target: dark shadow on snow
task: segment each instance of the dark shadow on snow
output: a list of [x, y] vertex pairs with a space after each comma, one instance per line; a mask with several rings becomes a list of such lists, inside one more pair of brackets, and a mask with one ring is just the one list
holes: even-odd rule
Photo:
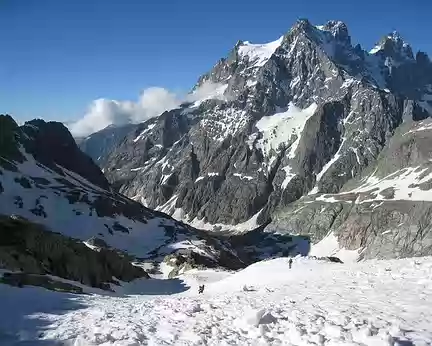
[[32, 287], [18, 288], [0, 284], [0, 346], [27, 345], [61, 345], [65, 342], [59, 342], [46, 340], [42, 340], [44, 331], [50, 328], [51, 322], [38, 316], [40, 314], [48, 314], [61, 315], [73, 310], [81, 309], [87, 307], [80, 300], [80, 296], [71, 294], [54, 292], [41, 288]]
[[255, 229], [246, 233], [237, 235], [225, 235], [229, 240], [238, 253], [249, 259], [248, 262], [252, 262], [277, 257], [283, 257], [300, 255], [305, 256], [309, 254], [311, 247], [311, 242], [309, 236], [297, 235], [292, 235], [284, 231], [277, 233], [264, 231], [265, 225], [263, 225]]
[[414, 346], [414, 343], [412, 341], [408, 340], [402, 340], [399, 338], [396, 337], [394, 338], [393, 339], [398, 346]]
[[122, 294], [111, 294], [114, 296], [143, 295], [170, 295], [184, 292], [188, 290], [190, 286], [186, 286], [182, 280], [176, 278], [172, 279], [156, 279], [136, 280], [131, 282], [125, 285], [125, 292]]
[[[21, 288], [0, 284], [0, 346], [27, 345], [43, 346], [60, 345], [64, 345], [65, 341], [43, 340], [44, 330], [49, 330], [52, 323], [40, 316], [41, 314], [62, 315], [72, 311], [86, 308], [85, 295], [55, 292], [39, 287], [28, 287]], [[183, 292], [189, 289], [181, 280], [177, 279], [160, 280], [158, 279], [149, 279], [145, 280], [137, 280], [133, 282], [125, 284], [123, 288], [118, 288], [125, 291], [121, 293], [102, 292], [108, 296], [125, 297], [129, 295], [169, 295]], [[74, 340], [68, 340], [73, 343]]]

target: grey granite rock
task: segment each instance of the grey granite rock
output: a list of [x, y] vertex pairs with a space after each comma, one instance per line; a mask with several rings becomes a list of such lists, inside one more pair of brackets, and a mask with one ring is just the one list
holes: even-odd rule
[[[330, 231], [337, 235], [341, 247], [354, 250], [362, 249], [362, 258], [394, 258], [431, 255], [432, 251], [432, 226], [430, 217], [432, 209], [432, 195], [427, 193], [432, 187], [430, 176], [432, 172], [430, 145], [432, 138], [432, 121], [427, 120], [420, 122], [409, 122], [402, 124], [380, 154], [377, 160], [367, 171], [366, 179], [355, 179], [349, 182], [336, 194], [329, 194], [306, 196], [287, 207], [280, 208], [273, 216], [273, 221], [265, 228], [269, 232], [279, 232], [290, 234], [304, 234], [310, 236], [313, 243], [320, 242]], [[365, 187], [359, 191], [358, 188], [365, 185], [370, 178], [383, 180], [369, 188]], [[379, 189], [387, 181], [391, 182], [390, 187]], [[406, 195], [399, 197], [395, 194], [407, 191]], [[419, 192], [424, 193], [421, 198], [417, 197]]]
[[[214, 259], [212, 266], [238, 268], [244, 265], [232, 249], [227, 241], [214, 237], [186, 225], [161, 212], [148, 209], [141, 204], [115, 192], [96, 164], [79, 149], [66, 127], [59, 123], [34, 120], [18, 126], [11, 117], [0, 115], [0, 215], [13, 216], [13, 221], [9, 220], [6, 226], [0, 224], [0, 231], [12, 232], [11, 237], [16, 236], [27, 229], [15, 224], [26, 219], [29, 225], [40, 224], [37, 229], [36, 243], [29, 243], [25, 247], [44, 252], [41, 257], [55, 255], [54, 261], [62, 262], [61, 253], [68, 254], [66, 249], [69, 240], [71, 251], [82, 255], [83, 260], [70, 254], [71, 268], [61, 272], [61, 268], [50, 269], [47, 273], [93, 285], [89, 278], [97, 274], [85, 274], [87, 262], [97, 261], [88, 255], [89, 251], [97, 252], [105, 261], [100, 265], [109, 267], [112, 271], [105, 271], [102, 279], [95, 280], [100, 284], [113, 276], [126, 281], [133, 279], [129, 274], [134, 267], [129, 262], [159, 261], [179, 248], [187, 247], [193, 252], [205, 253]], [[33, 254], [23, 263], [15, 264], [8, 254], [8, 268], [25, 264], [25, 272], [33, 274], [32, 267], [39, 275], [43, 266], [35, 262]], [[175, 114], [167, 113], [166, 128], [176, 127]], [[17, 277], [16, 280], [25, 281], [39, 278]], [[171, 146], [174, 139], [168, 137], [163, 140]], [[24, 244], [28, 239], [26, 232], [23, 237], [19, 242]], [[95, 251], [89, 249], [81, 242], [86, 240], [89, 247], [95, 247]], [[54, 231], [62, 234], [50, 237], [48, 233]], [[42, 235], [44, 229], [47, 233], [46, 238]], [[9, 222], [16, 226], [9, 228]], [[81, 245], [72, 245], [79, 241]], [[87, 277], [82, 278], [80, 272]], [[122, 262], [117, 258], [123, 258]]]
[[[337, 192], [352, 178], [361, 176], [383, 149], [399, 125], [406, 121], [423, 119], [429, 115], [422, 106], [423, 94], [413, 98], [411, 93], [395, 86], [397, 77], [389, 72], [384, 60], [389, 57], [396, 61], [399, 69], [413, 65], [423, 71], [429, 71], [431, 64], [427, 56], [420, 54], [417, 61], [399, 36], [384, 39], [377, 53], [369, 54], [357, 46], [353, 47], [347, 26], [340, 21], [331, 21], [319, 29], [306, 20], [300, 20], [285, 34], [265, 61], [260, 61], [244, 53], [250, 43], [239, 41], [225, 59], [221, 59], [210, 71], [199, 78], [194, 91], [209, 83], [225, 86], [223, 96], [184, 105], [136, 127], [103, 160], [104, 172], [108, 179], [119, 191], [151, 208], [157, 208], [172, 214], [181, 207], [185, 221], [202, 220], [210, 224], [240, 224], [260, 212], [257, 221], [262, 224], [268, 221], [276, 208], [290, 204], [315, 188], [319, 192]], [[273, 137], [257, 128], [259, 121], [287, 110], [291, 103], [303, 110], [315, 103], [318, 110], [307, 120], [301, 134], [281, 133], [275, 128]], [[277, 136], [281, 137], [279, 146], [266, 153], [261, 147]], [[427, 92], [429, 79], [421, 79], [408, 88], [416, 91], [420, 85]], [[287, 166], [293, 176], [285, 186]]]
[[[225, 58], [219, 60], [210, 71], [199, 78], [192, 91], [214, 86], [212, 94], [201, 100], [194, 99], [150, 121], [135, 126], [103, 159], [103, 169], [108, 180], [121, 193], [151, 208], [161, 210], [189, 223], [213, 225], [215, 230], [238, 225], [253, 219], [257, 226], [273, 222], [265, 229], [274, 230], [281, 226], [285, 233], [306, 234], [314, 243], [320, 240], [333, 229], [345, 247], [367, 246], [364, 257], [381, 254], [388, 258], [393, 248], [395, 257], [427, 253], [429, 246], [417, 245], [399, 247], [401, 240], [394, 241], [387, 250], [378, 246], [377, 234], [387, 227], [387, 220], [392, 218], [384, 209], [397, 203], [398, 189], [393, 187], [350, 193], [371, 177], [379, 179], [393, 173], [400, 176], [418, 166], [427, 174], [431, 137], [423, 131], [408, 133], [432, 114], [432, 63], [424, 52], [415, 53], [397, 32], [386, 35], [371, 52], [364, 51], [359, 45], [353, 46], [347, 25], [339, 21], [331, 21], [320, 27], [313, 26], [307, 19], [301, 19], [277, 41], [265, 46], [239, 41]], [[406, 203], [420, 210], [417, 218], [427, 213], [422, 201], [412, 200], [408, 195]], [[427, 192], [432, 183], [421, 179], [410, 187]], [[365, 230], [363, 226], [371, 215], [384, 218]], [[367, 208], [367, 202], [375, 199], [380, 202]], [[411, 231], [406, 228], [407, 240]]]

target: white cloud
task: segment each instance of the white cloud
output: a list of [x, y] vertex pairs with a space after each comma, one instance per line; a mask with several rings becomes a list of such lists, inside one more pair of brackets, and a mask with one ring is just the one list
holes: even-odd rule
[[181, 102], [176, 95], [163, 88], [155, 87], [151, 87], [143, 91], [137, 102], [127, 101], [120, 101], [105, 99], [98, 99], [92, 102], [86, 114], [80, 119], [69, 126], [70, 130], [75, 137], [85, 136], [100, 130], [110, 125], [120, 125], [130, 123], [138, 123], [159, 115], [163, 112], [177, 107]]
[[160, 115], [165, 111], [173, 109], [177, 107], [183, 102], [193, 102], [211, 98], [221, 98], [222, 94], [225, 89], [223, 85], [206, 82], [191, 94], [181, 97], [161, 87], [153, 87], [145, 89], [141, 94], [137, 102], [129, 101], [120, 101], [105, 99], [98, 99], [93, 101], [85, 115], [77, 121], [68, 125], [71, 132], [75, 137], [83, 137], [100, 130], [110, 125], [121, 125], [129, 123], [139, 123]]
[[206, 81], [192, 93], [187, 95], [185, 99], [186, 101], [191, 102], [201, 101], [207, 99], [213, 98], [214, 99], [225, 99], [223, 94], [226, 88], [227, 84], [213, 83], [210, 81]]

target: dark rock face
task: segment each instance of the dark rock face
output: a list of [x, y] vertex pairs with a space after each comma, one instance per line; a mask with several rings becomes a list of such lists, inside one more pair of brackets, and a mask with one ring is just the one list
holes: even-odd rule
[[80, 149], [93, 159], [96, 164], [103, 166], [104, 162], [104, 158], [117, 146], [122, 142], [124, 138], [129, 132], [135, 128], [136, 125], [128, 124], [121, 126], [110, 126], [91, 135], [85, 138], [81, 138], [76, 140], [77, 143]]
[[67, 169], [83, 177], [90, 182], [104, 189], [109, 189], [109, 184], [100, 170], [87, 155], [83, 154], [76, 145], [72, 136], [63, 124], [55, 122], [46, 122], [42, 120], [33, 120], [26, 123], [22, 128], [24, 135], [30, 138], [24, 143], [27, 152], [33, 156], [35, 160], [57, 172], [62, 171], [57, 168], [57, 165]]
[[[266, 45], [255, 45], [239, 41], [227, 57], [222, 59], [207, 73], [199, 78], [194, 91], [214, 85], [210, 96], [204, 97], [135, 127], [104, 159], [103, 169], [109, 181], [122, 193], [152, 208], [157, 208], [173, 215], [183, 214], [182, 218], [190, 222], [201, 220], [209, 224], [236, 225], [255, 217], [258, 225], [268, 222], [276, 209], [286, 206], [311, 192], [336, 193], [351, 179], [362, 176], [364, 171], [373, 164], [396, 130], [404, 121], [419, 120], [428, 117], [429, 95], [432, 91], [429, 72], [432, 65], [427, 56], [421, 54], [415, 59], [411, 49], [398, 35], [392, 34], [379, 44], [373, 53], [366, 52], [358, 46], [353, 47], [347, 26], [340, 21], [331, 21], [322, 27], [316, 27], [306, 20], [300, 20], [279, 40]], [[418, 74], [420, 70], [426, 76], [407, 83], [402, 82], [406, 75]]]
[[0, 167], [4, 167], [6, 169], [16, 169], [11, 161], [23, 162], [24, 158], [18, 147], [19, 136], [18, 131], [19, 127], [13, 119], [13, 118], [8, 115], [0, 115]]
[[[432, 202], [425, 194], [432, 185], [429, 175], [429, 131], [416, 131], [432, 113], [432, 63], [424, 52], [415, 53], [397, 32], [386, 35], [371, 52], [366, 52], [359, 45], [353, 46], [347, 26], [340, 21], [331, 21], [320, 27], [313, 26], [308, 20], [301, 19], [278, 41], [263, 45], [256, 45], [241, 41], [207, 73], [200, 77], [193, 90], [197, 93], [210, 85], [214, 87], [206, 97], [200, 97], [147, 123], [137, 125], [104, 159], [104, 172], [110, 182], [122, 193], [152, 208], [156, 208], [196, 225], [214, 225], [214, 230], [238, 227], [249, 228], [270, 223], [265, 231], [307, 235], [314, 244], [332, 231], [337, 235], [341, 246], [351, 249], [364, 248], [363, 257], [396, 257], [425, 254], [430, 251], [423, 220], [428, 214], [427, 204]], [[399, 212], [409, 219], [400, 234], [392, 239], [379, 235], [395, 224]], [[384, 182], [385, 187], [375, 186], [373, 179], [382, 179], [392, 174], [399, 179], [393, 183]], [[397, 205], [398, 213], [389, 211]], [[405, 185], [408, 175], [412, 181]], [[411, 194], [403, 195], [408, 188]], [[405, 210], [400, 204], [410, 206]]]
[[[96, 164], [79, 149], [67, 129], [61, 124], [36, 120], [19, 127], [10, 116], [0, 116], [1, 143], [0, 152], [0, 215], [14, 215], [14, 219], [42, 224], [47, 230], [62, 233], [54, 236], [41, 236], [42, 232], [21, 234], [20, 226], [14, 227], [12, 232], [21, 237], [18, 241], [35, 253], [40, 250], [40, 256], [49, 258], [48, 264], [39, 264], [33, 260], [34, 253], [27, 258], [21, 247], [20, 261], [14, 262], [8, 254], [8, 269], [24, 265], [25, 274], [41, 275], [48, 273], [98, 287], [113, 276], [126, 281], [135, 279], [135, 267], [130, 266], [131, 261], [159, 261], [179, 248], [186, 247], [200, 253], [206, 253], [213, 258], [213, 266], [239, 267], [243, 264], [230, 247], [227, 241], [218, 239], [185, 225], [158, 211], [153, 211], [113, 190]], [[22, 283], [41, 280], [51, 287], [51, 283], [34, 276], [9, 278]], [[87, 246], [95, 248], [96, 258], [92, 258], [82, 241], [87, 241]], [[86, 262], [96, 262], [94, 269]], [[64, 247], [69, 247], [73, 253], [68, 252]], [[61, 263], [58, 268], [54, 263]]]

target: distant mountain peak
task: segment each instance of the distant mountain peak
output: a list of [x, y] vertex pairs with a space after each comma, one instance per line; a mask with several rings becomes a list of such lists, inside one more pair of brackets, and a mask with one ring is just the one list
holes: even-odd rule
[[[1, 127], [0, 128], [5, 131], [9, 129], [15, 129], [19, 127], [17, 123], [15, 121], [10, 115], [6, 114], [0, 114], [0, 123]], [[1, 133], [3, 134], [3, 130]]]
[[290, 34], [294, 34], [295, 35], [301, 33], [309, 33], [313, 31], [314, 27], [310, 22], [309, 20], [305, 18], [300, 18], [302, 19], [298, 19], [289, 31]]
[[348, 29], [347, 25], [344, 22], [336, 20], [330, 20], [320, 29], [332, 32], [335, 37], [342, 34], [343, 36], [348, 35]]
[[347, 26], [344, 22], [336, 20], [329, 20], [325, 25], [316, 27], [317, 29], [331, 33], [331, 34], [337, 41], [349, 44], [351, 43], [351, 39], [349, 35], [348, 27]]
[[329, 29], [334, 28], [347, 28], [347, 26], [343, 21], [337, 20], [329, 20], [325, 25], [325, 27]]
[[294, 36], [301, 35], [306, 35], [309, 39], [321, 41], [324, 34], [325, 38], [325, 41], [333, 41], [347, 45], [351, 45], [351, 39], [349, 35], [349, 31], [347, 25], [343, 21], [335, 20], [331, 20], [323, 25], [312, 25], [309, 20], [305, 19], [299, 19], [290, 30], [289, 34]]
[[294, 26], [294, 28], [300, 28], [304, 29], [313, 26], [307, 18], [301, 18], [297, 20]]
[[391, 39], [395, 41], [403, 41], [403, 39], [401, 35], [398, 31], [395, 30], [393, 31], [387, 35], [387, 38]]
[[370, 54], [383, 54], [386, 56], [398, 59], [407, 60], [414, 60], [414, 55], [410, 44], [406, 42], [398, 31], [393, 31], [382, 38], [379, 42], [370, 52]]

